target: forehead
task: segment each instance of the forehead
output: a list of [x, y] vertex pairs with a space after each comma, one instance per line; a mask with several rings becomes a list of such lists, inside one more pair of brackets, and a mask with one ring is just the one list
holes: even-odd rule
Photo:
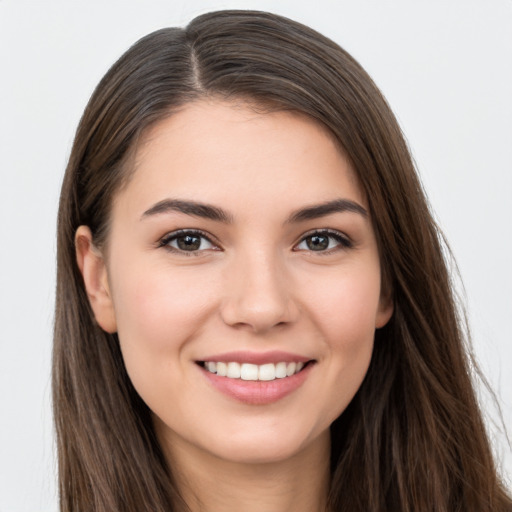
[[321, 124], [300, 113], [279, 111], [264, 112], [247, 103], [202, 100], [187, 105], [182, 109], [151, 127], [143, 136], [135, 152], [133, 174], [127, 187], [120, 195], [128, 195], [133, 206], [147, 207], [148, 203], [168, 196], [214, 203], [227, 203], [243, 207], [290, 203], [321, 202], [335, 197], [347, 195], [364, 204], [365, 202], [354, 172], [339, 144], [329, 130]]

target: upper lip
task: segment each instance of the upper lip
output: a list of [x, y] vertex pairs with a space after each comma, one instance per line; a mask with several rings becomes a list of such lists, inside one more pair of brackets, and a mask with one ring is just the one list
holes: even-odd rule
[[246, 363], [259, 365], [271, 363], [288, 362], [301, 362], [305, 363], [313, 359], [297, 354], [281, 351], [254, 352], [246, 351], [233, 351], [212, 355], [199, 360], [203, 362], [237, 362], [241, 364]]

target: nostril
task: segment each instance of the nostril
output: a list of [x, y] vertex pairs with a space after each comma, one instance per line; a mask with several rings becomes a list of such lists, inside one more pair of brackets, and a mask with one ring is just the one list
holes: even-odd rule
[[239, 329], [246, 329], [261, 333], [277, 328], [282, 329], [294, 322], [297, 316], [292, 311], [288, 304], [277, 303], [270, 300], [257, 303], [251, 303], [248, 298], [244, 298], [238, 302], [234, 299], [224, 306], [221, 312], [222, 319], [229, 326]]

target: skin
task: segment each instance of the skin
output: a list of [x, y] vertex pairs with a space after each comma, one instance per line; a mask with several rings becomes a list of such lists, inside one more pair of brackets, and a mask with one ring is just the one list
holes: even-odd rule
[[[299, 511], [323, 510], [328, 489], [330, 440], [329, 426], [347, 406], [363, 380], [371, 358], [375, 329], [386, 324], [392, 313], [391, 300], [382, 292], [379, 255], [370, 217], [356, 211], [338, 211], [313, 218], [289, 221], [299, 209], [340, 199], [349, 200], [368, 211], [368, 205], [347, 159], [327, 130], [313, 120], [295, 113], [257, 113], [249, 105], [212, 101], [197, 101], [152, 128], [136, 150], [134, 177], [114, 198], [109, 238], [103, 253], [94, 247], [89, 229], [81, 225], [76, 234], [77, 258], [97, 321], [107, 332], [118, 332], [125, 365], [135, 387], [153, 413], [156, 432], [192, 511]], [[304, 384], [290, 394], [274, 403], [259, 405], [243, 403], [216, 390], [196, 362], [233, 349], [259, 353], [278, 349], [314, 360]], [[229, 223], [171, 210], [143, 215], [156, 204], [169, 198], [204, 203], [225, 210]], [[210, 240], [202, 239], [198, 250], [180, 252], [177, 239], [169, 240], [169, 234], [181, 229], [202, 230]], [[311, 250], [311, 231], [338, 232], [342, 242], [329, 234], [319, 234], [327, 249]]]

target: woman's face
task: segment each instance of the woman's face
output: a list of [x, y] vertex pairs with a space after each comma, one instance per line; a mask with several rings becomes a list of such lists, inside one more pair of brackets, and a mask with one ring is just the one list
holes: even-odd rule
[[88, 243], [86, 229], [77, 233], [79, 259], [97, 319], [107, 331], [117, 331], [126, 367], [135, 388], [152, 412], [160, 439], [167, 447], [182, 446], [231, 461], [256, 462], [283, 460], [309, 447], [316, 440], [328, 437], [329, 426], [348, 405], [363, 380], [371, 358], [375, 329], [386, 324], [393, 310], [389, 300], [381, 295], [381, 277], [378, 251], [366, 201], [350, 165], [325, 128], [306, 117], [291, 113], [257, 113], [246, 105], [203, 101], [192, 104], [153, 127], [138, 148], [132, 180], [114, 199], [109, 238], [104, 258]]

